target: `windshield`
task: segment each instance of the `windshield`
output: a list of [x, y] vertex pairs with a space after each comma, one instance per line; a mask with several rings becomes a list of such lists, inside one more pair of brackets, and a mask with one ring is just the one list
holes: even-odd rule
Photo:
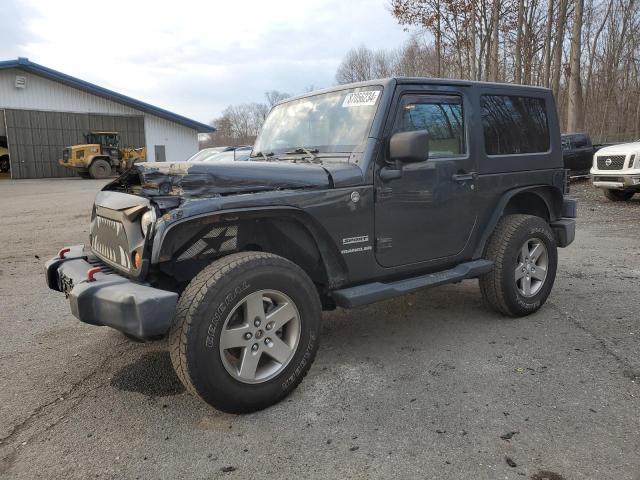
[[103, 146], [118, 147], [118, 136], [115, 134], [102, 134], [90, 133], [85, 136], [86, 138], [87, 144], [99, 144]]
[[381, 95], [381, 87], [370, 86], [324, 93], [291, 101], [275, 106], [268, 116], [254, 147], [254, 155], [258, 152], [265, 154], [272, 153], [279, 154], [302, 147], [315, 150], [320, 153], [331, 152], [351, 152], [367, 138]]

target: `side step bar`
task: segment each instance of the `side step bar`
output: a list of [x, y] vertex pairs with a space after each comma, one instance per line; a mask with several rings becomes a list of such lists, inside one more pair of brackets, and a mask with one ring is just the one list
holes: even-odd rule
[[493, 261], [481, 259], [460, 264], [451, 269], [419, 276], [387, 283], [375, 282], [333, 291], [332, 296], [338, 306], [345, 308], [350, 308], [392, 298], [416, 291], [423, 288], [432, 287], [477, 277], [482, 274], [489, 272], [493, 267]]

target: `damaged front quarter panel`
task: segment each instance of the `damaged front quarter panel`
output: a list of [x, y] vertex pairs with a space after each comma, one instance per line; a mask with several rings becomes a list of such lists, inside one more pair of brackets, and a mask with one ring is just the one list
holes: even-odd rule
[[[301, 219], [308, 207], [333, 209], [338, 206], [351, 209], [350, 192], [339, 191], [347, 186], [361, 188], [364, 180], [362, 171], [358, 165], [340, 162], [309, 163], [249, 161], [225, 163], [141, 163], [110, 184], [104, 189], [147, 197], [158, 207], [159, 213], [150, 250], [152, 265], [168, 261], [186, 245], [194, 237], [209, 235], [213, 224], [234, 224], [239, 217], [255, 217], [274, 216]], [[316, 237], [322, 236], [324, 227], [318, 225], [310, 227]]]

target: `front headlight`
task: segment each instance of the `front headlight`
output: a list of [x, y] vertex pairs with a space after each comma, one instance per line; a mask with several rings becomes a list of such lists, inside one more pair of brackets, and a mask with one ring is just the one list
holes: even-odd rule
[[141, 220], [141, 227], [143, 235], [147, 235], [147, 232], [152, 233], [153, 229], [156, 219], [156, 215], [155, 210], [151, 209], [142, 215]]

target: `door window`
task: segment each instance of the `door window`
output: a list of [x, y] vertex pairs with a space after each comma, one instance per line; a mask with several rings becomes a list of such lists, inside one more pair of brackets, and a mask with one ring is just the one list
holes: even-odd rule
[[462, 103], [462, 97], [455, 95], [407, 95], [402, 99], [398, 116], [394, 128], [394, 133], [419, 130], [426, 130], [429, 135], [429, 158], [453, 157], [465, 155], [464, 125]]

